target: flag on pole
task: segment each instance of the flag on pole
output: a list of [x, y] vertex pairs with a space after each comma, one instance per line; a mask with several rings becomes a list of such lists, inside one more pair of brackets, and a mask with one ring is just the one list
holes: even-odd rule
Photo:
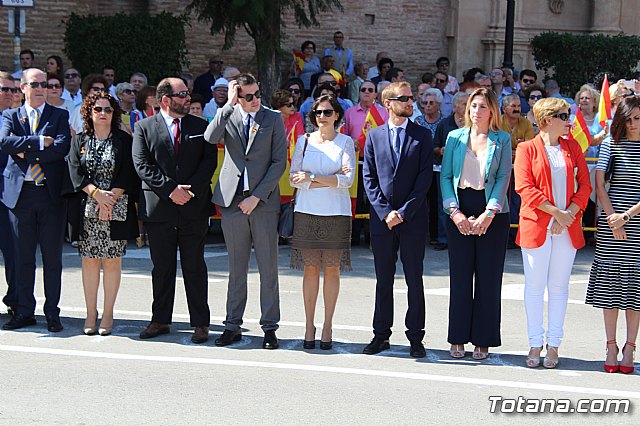
[[585, 120], [579, 107], [576, 115], [570, 132], [569, 137], [578, 143], [584, 152], [588, 149], [592, 142], [592, 138]]
[[611, 120], [612, 118], [611, 102], [609, 86], [607, 75], [605, 74], [600, 95], [598, 112], [600, 127], [604, 128], [607, 120]]
[[297, 73], [301, 73], [304, 66], [305, 60], [305, 55], [293, 49], [292, 54], [293, 52], [293, 58], [295, 69], [299, 72]]

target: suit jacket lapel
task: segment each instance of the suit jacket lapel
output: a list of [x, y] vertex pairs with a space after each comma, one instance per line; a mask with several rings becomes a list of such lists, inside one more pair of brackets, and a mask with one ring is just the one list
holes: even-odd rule
[[409, 146], [409, 144], [413, 142], [413, 137], [409, 135], [410, 129], [411, 129], [410, 122], [408, 122], [404, 133], [404, 136], [402, 144], [401, 151], [396, 167], [396, 171], [400, 168], [400, 164], [407, 154]]
[[389, 134], [389, 127], [388, 122], [379, 127], [384, 131], [384, 137], [382, 145], [382, 150], [383, 148], [384, 155], [388, 160], [393, 168], [395, 168], [395, 165], [393, 161], [393, 154], [391, 151], [391, 142]]
[[22, 126], [25, 133], [25, 135], [31, 135], [32, 133], [30, 128], [30, 124], [28, 115], [25, 107], [23, 105], [19, 110], [19, 122], [20, 120]]
[[487, 153], [486, 162], [485, 175], [485, 179], [487, 179], [492, 161], [496, 149], [496, 145], [498, 138], [498, 134], [494, 131], [489, 131], [487, 143]]
[[264, 115], [263, 107], [262, 106], [255, 116], [255, 120], [252, 119], [252, 126], [249, 132], [249, 139], [247, 148], [245, 152], [249, 152], [252, 146]]
[[175, 151], [172, 140], [169, 130], [163, 118], [162, 114], [158, 113], [159, 114], [154, 115], [156, 130], [159, 137], [169, 151], [172, 158], [176, 161]]
[[49, 105], [45, 104], [42, 115], [41, 115], [36, 132], [36, 133], [40, 134], [40, 132], [43, 128], [49, 121], [49, 117], [52, 113], [52, 109]]

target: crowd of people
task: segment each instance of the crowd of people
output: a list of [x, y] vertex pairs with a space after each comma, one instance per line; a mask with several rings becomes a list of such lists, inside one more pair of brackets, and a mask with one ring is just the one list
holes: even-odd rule
[[[150, 339], [170, 332], [175, 292], [177, 254], [179, 249], [194, 344], [207, 342], [210, 318], [204, 245], [210, 219], [218, 205], [229, 261], [225, 330], [214, 342], [224, 347], [240, 340], [247, 295], [248, 265], [253, 248], [259, 268], [261, 319], [264, 349], [277, 349], [280, 314], [278, 267], [280, 183], [285, 173], [295, 194], [290, 266], [301, 271], [305, 314], [304, 349], [316, 348], [315, 309], [323, 274], [324, 319], [319, 349], [332, 349], [332, 322], [338, 299], [341, 273], [351, 270], [351, 247], [364, 241], [373, 251], [376, 279], [373, 337], [362, 353], [372, 355], [388, 349], [393, 323], [393, 288], [398, 254], [409, 291], [405, 324], [411, 357], [424, 357], [425, 311], [423, 273], [426, 244], [449, 253], [450, 289], [448, 337], [451, 358], [466, 357], [465, 344], [473, 344], [472, 358], [483, 361], [501, 342], [501, 286], [507, 248], [521, 248], [525, 279], [524, 299], [529, 349], [526, 366], [555, 368], [559, 363], [570, 276], [576, 251], [592, 240], [596, 249], [585, 302], [603, 310], [607, 347], [605, 371], [631, 373], [640, 317], [640, 186], [640, 82], [622, 79], [610, 87], [613, 120], [601, 121], [598, 116], [599, 91], [587, 83], [572, 98], [564, 97], [556, 80], [539, 81], [534, 69], [466, 69], [460, 82], [450, 72], [450, 59], [442, 57], [412, 85], [388, 52], [379, 52], [374, 67], [355, 60], [339, 30], [320, 58], [313, 40], [304, 41], [283, 85], [265, 99], [254, 76], [211, 57], [208, 71], [194, 79], [191, 73], [168, 77], [151, 86], [143, 72], [132, 73], [128, 81], [116, 83], [116, 70], [107, 64], [100, 73], [83, 76], [56, 55], [49, 56], [43, 69], [35, 68], [33, 51], [20, 52], [20, 70], [0, 73], [0, 109], [4, 115], [0, 135], [0, 230], [8, 291], [3, 300], [12, 318], [2, 328], [11, 331], [36, 324], [34, 290], [37, 246], [42, 254], [47, 329], [54, 333], [63, 330], [59, 307], [64, 239], [79, 249], [87, 313], [83, 333], [111, 335], [124, 254], [131, 239], [140, 247], [149, 245], [152, 264], [152, 319], [139, 338]], [[585, 151], [568, 135], [578, 109], [588, 126], [592, 145]], [[620, 360], [615, 329], [619, 310], [625, 310], [626, 336]], [[101, 319], [97, 307], [101, 268], [104, 302]], [[545, 290], [549, 295], [546, 332], [543, 319]], [[224, 147], [223, 163], [218, 165], [218, 146]], [[354, 184], [358, 186], [355, 204], [349, 192]], [[597, 223], [597, 235], [582, 230]], [[356, 214], [369, 213], [369, 220], [351, 218]], [[211, 182], [217, 166], [220, 177]]]

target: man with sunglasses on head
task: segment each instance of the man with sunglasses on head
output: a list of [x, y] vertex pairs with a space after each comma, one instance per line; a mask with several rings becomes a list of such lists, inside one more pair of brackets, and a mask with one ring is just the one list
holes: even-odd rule
[[262, 106], [260, 89], [254, 77], [249, 74], [240, 74], [235, 81], [229, 81], [228, 101], [218, 112], [206, 130], [205, 137], [208, 142], [214, 145], [224, 137], [225, 155], [219, 178], [214, 190], [213, 202], [220, 206], [222, 215], [222, 228], [228, 251], [229, 269], [225, 331], [214, 343], [219, 346], [227, 346], [241, 339], [241, 329], [247, 298], [247, 275], [252, 246], [255, 250], [260, 278], [260, 297], [261, 313], [260, 324], [264, 332], [263, 349], [276, 349], [279, 345], [275, 332], [280, 318], [278, 270], [278, 237], [277, 228], [280, 205], [279, 181], [285, 170], [287, 159], [287, 143], [284, 123], [279, 113]]
[[148, 235], [151, 258], [153, 265], [152, 276], [153, 298], [151, 323], [140, 333], [140, 339], [150, 339], [170, 332], [175, 293], [177, 253], [180, 249], [180, 260], [190, 318], [190, 325], [195, 328], [190, 341], [198, 344], [206, 342], [209, 334], [210, 312], [208, 304], [208, 276], [204, 256], [205, 239], [208, 228], [208, 218], [214, 211], [211, 202], [210, 182], [217, 164], [217, 148], [205, 142], [204, 135], [207, 124], [205, 120], [189, 114], [191, 95], [183, 81], [178, 78], [165, 78], [157, 85], [156, 96], [161, 112], [135, 123], [132, 154], [135, 170], [143, 182], [139, 199], [139, 217], [144, 223]]
[[519, 75], [519, 81], [521, 88], [517, 93], [520, 98], [521, 104], [521, 113], [524, 114], [529, 113], [530, 107], [524, 93], [526, 89], [537, 81], [537, 76], [536, 72], [530, 69], [523, 69]]
[[21, 89], [25, 95], [25, 103], [21, 108], [4, 111], [2, 128], [0, 132], [0, 150], [9, 156], [3, 175], [3, 189], [0, 193], [0, 200], [9, 210], [12, 237], [16, 243], [16, 264], [18, 269], [12, 319], [2, 326], [7, 331], [37, 324], [34, 315], [36, 304], [34, 294], [36, 263], [36, 248], [40, 246], [42, 261], [45, 297], [44, 312], [49, 332], [60, 332], [63, 328], [59, 315], [59, 303], [61, 287], [63, 237], [65, 226], [65, 208], [61, 195], [63, 179], [67, 172], [67, 165], [64, 159], [70, 148], [70, 135], [67, 111], [46, 104], [47, 78], [43, 71], [32, 68], [24, 71], [21, 81]]
[[427, 213], [426, 196], [432, 181], [433, 145], [430, 131], [408, 120], [413, 112], [413, 97], [410, 84], [406, 82], [391, 83], [383, 92], [382, 101], [389, 114], [389, 122], [369, 131], [365, 145], [363, 178], [365, 190], [371, 205], [370, 217], [371, 246], [373, 251], [376, 276], [376, 292], [373, 324], [374, 338], [363, 350], [363, 354], [372, 355], [390, 348], [389, 340], [394, 316], [393, 290], [397, 256], [399, 250], [408, 291], [408, 310], [405, 318], [406, 334], [411, 346], [410, 355], [416, 358], [426, 357], [426, 352], [422, 343], [425, 325], [425, 305], [423, 285], [423, 263], [427, 233]]
[[77, 69], [73, 68], [68, 68], [65, 72], [63, 76], [64, 80], [64, 90], [60, 98], [73, 102], [74, 106], [77, 107], [81, 105], [83, 100], [80, 88], [81, 84], [81, 75]]

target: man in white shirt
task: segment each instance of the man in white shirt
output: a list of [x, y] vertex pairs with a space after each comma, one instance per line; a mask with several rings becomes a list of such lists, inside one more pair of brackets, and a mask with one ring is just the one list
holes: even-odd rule
[[82, 104], [82, 100], [83, 100], [80, 88], [81, 84], [81, 74], [77, 69], [73, 68], [68, 68], [64, 74], [64, 85], [65, 87], [61, 95], [61, 99], [70, 100], [74, 105], [75, 108]]

